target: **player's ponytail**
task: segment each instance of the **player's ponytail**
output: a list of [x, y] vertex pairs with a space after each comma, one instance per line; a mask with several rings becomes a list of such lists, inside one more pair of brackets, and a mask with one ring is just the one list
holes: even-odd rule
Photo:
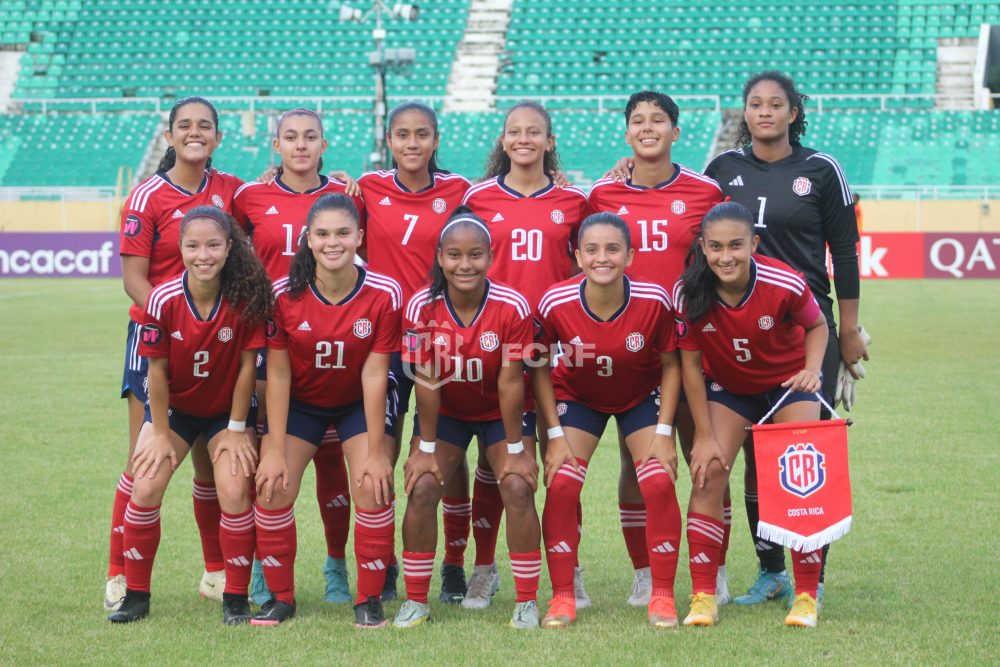
[[[218, 113], [213, 104], [203, 97], [197, 96], [191, 96], [180, 99], [170, 110], [168, 120], [168, 132], [173, 133], [173, 128], [176, 118], [177, 112], [185, 106], [196, 103], [206, 105], [211, 111], [214, 123], [217, 133], [219, 125], [219, 118]], [[164, 173], [173, 168], [176, 162], [176, 152], [173, 147], [168, 147], [157, 168], [157, 173]], [[206, 163], [206, 170], [211, 168], [211, 156]]]
[[326, 212], [340, 212], [346, 215], [360, 228], [359, 214], [355, 205], [351, 198], [341, 193], [329, 193], [321, 196], [313, 203], [308, 213], [307, 224], [298, 240], [298, 247], [292, 260], [289, 273], [288, 288], [291, 297], [295, 299], [301, 297], [308, 285], [314, 281], [316, 276], [317, 263], [313, 250], [305, 240], [313, 224], [319, 215]]
[[428, 297], [433, 299], [443, 294], [447, 287], [447, 281], [442, 268], [437, 258], [437, 252], [442, 249], [445, 239], [455, 230], [459, 228], [466, 228], [473, 229], [481, 235], [487, 248], [491, 246], [491, 237], [485, 223], [480, 217], [473, 213], [472, 208], [463, 204], [455, 208], [451, 213], [448, 220], [443, 228], [435, 254], [430, 276], [431, 284]]
[[695, 324], [708, 312], [717, 299], [718, 276], [711, 270], [702, 247], [702, 242], [705, 237], [706, 229], [715, 223], [723, 220], [745, 224], [752, 239], [754, 221], [751, 212], [744, 206], [735, 202], [724, 202], [714, 206], [705, 216], [701, 225], [701, 234], [690, 247], [685, 262], [685, 268], [682, 274], [682, 295], [684, 306], [684, 316], [690, 324]]
[[[416, 111], [424, 115], [427, 121], [433, 129], [435, 139], [439, 138], [440, 134], [438, 127], [438, 118], [434, 109], [427, 105], [416, 101], [406, 101], [393, 108], [389, 115], [387, 125], [387, 141], [390, 137], [394, 123], [402, 114], [411, 111]], [[430, 158], [428, 164], [428, 170], [431, 175], [438, 173], [446, 174], [451, 173], [439, 167], [437, 162], [439, 153], [435, 149]], [[391, 157], [391, 168], [397, 169], [398, 165], [394, 157]]]
[[[498, 138], [486, 162], [486, 173], [484, 177], [486, 180], [511, 172], [511, 159], [504, 149], [503, 144], [503, 135], [505, 134], [507, 121], [512, 113], [518, 109], [527, 108], [536, 111], [544, 120], [546, 132], [546, 138], [553, 136], [553, 128], [551, 116], [547, 110], [540, 104], [536, 102], [525, 100], [516, 104], [506, 112], [500, 139]], [[544, 153], [543, 168], [546, 175], [559, 170], [561, 166], [561, 159], [554, 145], [551, 150]]]
[[[787, 96], [790, 107], [798, 109], [796, 119], [789, 125], [788, 132], [789, 143], [793, 146], [800, 146], [801, 137], [806, 134], [807, 123], [806, 119], [805, 102], [809, 99], [808, 95], [803, 94], [798, 91], [793, 80], [778, 71], [771, 70], [758, 73], [749, 79], [745, 85], [742, 92], [743, 107], [746, 108], [747, 100], [750, 92], [760, 81], [771, 81], [779, 85]], [[745, 118], [741, 118], [737, 133], [736, 147], [744, 148], [750, 146], [752, 142], [752, 136]]]

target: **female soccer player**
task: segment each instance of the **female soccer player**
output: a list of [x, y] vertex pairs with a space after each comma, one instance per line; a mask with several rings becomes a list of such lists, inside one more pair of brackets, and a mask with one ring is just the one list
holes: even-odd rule
[[[777, 423], [818, 421], [820, 405], [815, 395], [822, 387], [822, 362], [828, 339], [826, 320], [804, 279], [782, 261], [754, 254], [759, 242], [752, 213], [739, 203], [728, 202], [716, 206], [705, 216], [698, 243], [692, 247], [689, 261], [674, 295], [678, 305], [678, 338], [682, 353], [684, 388], [696, 425], [696, 439], [691, 456], [692, 494], [686, 521], [693, 586], [692, 606], [684, 625], [714, 625], [718, 620], [715, 590], [719, 554], [723, 533], [723, 494], [728, 483], [729, 469], [747, 437], [745, 427], [762, 419], [780, 403], [772, 419]], [[791, 626], [815, 627], [817, 619], [817, 589], [821, 566], [821, 548], [813, 552], [792, 551], [796, 598], [784, 624]]]
[[[128, 397], [130, 442], [128, 462], [119, 482], [113, 508], [110, 559], [105, 605], [109, 609], [117, 608], [125, 592], [125, 558], [122, 543], [125, 512], [133, 486], [132, 460], [144, 413], [147, 361], [138, 351], [142, 313], [152, 289], [185, 269], [178, 249], [180, 223], [186, 213], [198, 206], [211, 205], [229, 212], [236, 191], [243, 183], [240, 179], [211, 168], [211, 156], [223, 137], [218, 128], [218, 113], [209, 101], [200, 97], [187, 97], [178, 101], [170, 111], [165, 136], [169, 146], [154, 175], [135, 188], [123, 208], [121, 222], [121, 250], [124, 286], [133, 303], [130, 312], [126, 361], [121, 396]], [[202, 445], [198, 444], [192, 450], [195, 478], [193, 495], [195, 515], [199, 527], [205, 560], [205, 571], [199, 589], [203, 596], [220, 600], [225, 582], [218, 532], [221, 511], [214, 487], [212, 465]]]
[[[533, 311], [549, 287], [573, 275], [575, 267], [571, 252], [580, 224], [590, 211], [585, 192], [575, 187], [557, 187], [551, 174], [559, 172], [559, 159], [550, 114], [536, 102], [523, 101], [508, 109], [501, 133], [487, 161], [486, 180], [470, 189], [463, 201], [480, 217], [487, 222], [491, 231], [494, 260], [489, 273], [490, 278], [511, 286], [525, 296]], [[475, 481], [472, 505], [473, 531], [477, 546], [475, 568], [463, 606], [478, 609], [485, 608], [501, 583], [495, 562], [495, 549], [504, 505], [487, 458], [481, 455]], [[581, 609], [589, 604], [578, 570], [576, 575]], [[530, 442], [532, 456], [535, 442]]]
[[354, 483], [353, 494], [356, 506], [355, 550], [358, 566], [358, 603], [355, 607], [356, 627], [375, 628], [386, 625], [379, 595], [383, 586], [385, 564], [393, 550], [392, 467], [388, 455], [396, 419], [389, 389], [389, 354], [399, 343], [401, 290], [395, 281], [355, 265], [355, 253], [363, 238], [356, 208], [345, 194], [326, 194], [310, 207], [304, 243], [298, 247], [287, 279], [275, 283], [275, 313], [268, 331], [268, 423], [257, 474], [257, 544], [268, 586], [273, 595], [252, 620], [253, 625], [275, 625], [295, 616], [294, 567], [297, 540], [293, 507], [305, 469], [330, 425], [336, 426]]
[[417, 292], [406, 307], [403, 360], [415, 364], [418, 447], [405, 462], [405, 489], [409, 498], [403, 524], [403, 566], [408, 599], [396, 615], [394, 626], [404, 628], [419, 626], [431, 617], [427, 597], [436, 548], [436, 510], [445, 482], [459, 470], [471, 440], [478, 435], [484, 444], [508, 514], [507, 535], [517, 597], [510, 626], [521, 628], [538, 627], [536, 597], [541, 565], [540, 528], [533, 495], [537, 484], [538, 466], [523, 440], [534, 435], [534, 407], [525, 403], [523, 359], [531, 354], [532, 324], [530, 308], [523, 295], [486, 277], [493, 259], [490, 232], [483, 221], [464, 207], [458, 208], [441, 233], [430, 288]]
[[[268, 183], [249, 182], [239, 188], [233, 201], [233, 216], [249, 229], [255, 250], [273, 282], [285, 278], [305, 227], [309, 210], [315, 201], [325, 194], [346, 192], [347, 186], [344, 182], [322, 174], [322, 156], [328, 149], [321, 120], [315, 112], [299, 108], [285, 113], [278, 121], [273, 150], [281, 156], [282, 169], [279, 173], [269, 174]], [[331, 428], [313, 460], [316, 470], [316, 491], [327, 542], [327, 556], [324, 568], [326, 587], [324, 599], [329, 602], [347, 603], [351, 601], [345, 557], [351, 515], [349, 482], [340, 441], [335, 431]], [[266, 351], [261, 349], [257, 388], [260, 404], [258, 414], [261, 427], [266, 413]], [[266, 588], [260, 561], [255, 559], [252, 596], [262, 603], [271, 597]], [[364, 202], [361, 197], [352, 197], [353, 202], [363, 216]]]
[[[577, 617], [572, 575], [580, 536], [574, 520], [588, 464], [612, 415], [616, 418], [632, 456], [645, 502], [659, 511], [649, 514], [646, 530], [653, 588], [648, 610], [650, 624], [657, 628], [677, 627], [673, 588], [681, 532], [680, 515], [674, 486], [677, 462], [671, 426], [680, 391], [680, 371], [675, 350], [673, 312], [667, 292], [657, 285], [624, 275], [634, 256], [628, 224], [613, 214], [600, 213], [589, 216], [581, 226], [576, 257], [584, 276], [562, 282], [546, 292], [537, 311], [536, 340], [547, 348], [531, 371], [536, 398], [548, 430], [549, 442], [545, 460], [545, 480], [549, 489], [543, 515], [543, 534], [554, 595], [542, 626], [565, 628]], [[567, 357], [549, 375], [549, 359], [557, 343]]]
[[[185, 272], [150, 291], [139, 334], [138, 353], [148, 359], [148, 395], [143, 424], [132, 463], [137, 474], [125, 514], [123, 540], [128, 587], [120, 608], [108, 616], [112, 623], [130, 623], [149, 615], [150, 577], [160, 538], [160, 505], [171, 476], [197, 439], [206, 441], [212, 459], [222, 512], [219, 533], [227, 581], [223, 598], [223, 619], [226, 624], [246, 623], [251, 619], [247, 590], [254, 547], [254, 514], [249, 497], [250, 477], [256, 468], [253, 402], [256, 351], [264, 340], [264, 323], [273, 308], [269, 279], [234, 220], [215, 206], [199, 206], [188, 211], [179, 227], [180, 246]], [[161, 465], [169, 458], [170, 468]]]

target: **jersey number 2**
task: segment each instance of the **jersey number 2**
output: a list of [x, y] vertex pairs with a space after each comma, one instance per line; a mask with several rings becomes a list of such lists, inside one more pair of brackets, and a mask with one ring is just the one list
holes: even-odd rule
[[197, 351], [194, 356], [193, 376], [204, 378], [209, 376], [209, 372], [201, 368], [203, 365], [208, 363], [209, 359], [209, 351]]

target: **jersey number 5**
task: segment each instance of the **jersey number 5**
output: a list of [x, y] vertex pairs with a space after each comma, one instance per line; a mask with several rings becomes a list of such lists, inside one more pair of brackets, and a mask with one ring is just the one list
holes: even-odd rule
[[750, 339], [733, 339], [734, 347], [737, 353], [736, 359], [740, 362], [746, 362], [751, 360], [751, 351], [742, 345], [748, 345]]

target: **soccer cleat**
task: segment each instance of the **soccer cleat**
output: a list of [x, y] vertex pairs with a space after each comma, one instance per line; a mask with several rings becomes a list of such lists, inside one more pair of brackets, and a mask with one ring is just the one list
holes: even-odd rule
[[501, 580], [495, 563], [488, 566], [475, 566], [472, 576], [469, 580], [466, 596], [462, 601], [463, 608], [470, 609], [484, 609], [489, 606], [492, 596], [498, 592], [501, 586]]
[[[509, 624], [512, 627], [520, 629], [530, 629], [539, 627], [539, 622], [537, 605], [534, 600], [516, 603], [512, 617]], [[580, 605], [577, 599], [576, 606]]]
[[777, 599], [783, 599], [792, 595], [793, 591], [788, 573], [784, 571], [780, 573], [771, 573], [760, 567], [754, 584], [749, 589], [747, 594], [734, 599], [733, 602], [738, 605], [749, 605], [758, 604]]
[[199, 594], [203, 597], [218, 601], [222, 601], [224, 588], [226, 583], [225, 570], [214, 572], [204, 571], [199, 587]]
[[223, 614], [223, 623], [226, 625], [235, 625], [249, 623], [253, 617], [248, 596], [228, 593], [224, 593], [222, 602]]
[[368, 596], [365, 601], [357, 604], [353, 607], [356, 617], [355, 628], [375, 629], [384, 627], [387, 623], [380, 598], [373, 596]]
[[258, 612], [250, 621], [250, 625], [271, 626], [275, 626], [295, 617], [296, 613], [296, 603], [288, 604], [272, 596], [272, 598], [265, 603]]
[[634, 579], [631, 594], [626, 603], [631, 606], [646, 606], [649, 604], [652, 592], [652, 584], [650, 568], [646, 567], [634, 571]]
[[576, 603], [575, 598], [569, 597], [555, 597], [548, 604], [550, 608], [548, 612], [541, 622], [541, 627], [546, 628], [566, 629], [576, 618]]
[[[817, 589], [817, 611], [822, 611], [822, 606], [824, 594], [824, 583], [819, 581]], [[791, 609], [794, 603], [794, 598], [789, 596], [788, 604], [788, 608]]]
[[584, 587], [581, 573], [584, 571], [584, 568], [578, 566], [575, 568], [574, 581], [574, 590], [577, 609], [582, 609], [591, 606], [591, 600]]
[[711, 627], [718, 623], [718, 613], [717, 596], [704, 593], [699, 593], [691, 596], [691, 607], [688, 615], [684, 620], [684, 626], [704, 626]]
[[785, 621], [785, 626], [796, 627], [816, 628], [818, 619], [818, 605], [817, 600], [807, 593], [801, 593], [795, 597], [793, 606]]
[[441, 569], [442, 582], [439, 600], [448, 603], [459, 603], [465, 598], [468, 588], [466, 580], [464, 568], [462, 566], [454, 564], [442, 564]]
[[349, 603], [354, 601], [350, 591], [345, 559], [337, 559], [327, 556], [323, 572], [326, 585], [324, 601], [332, 603]]
[[385, 575], [385, 580], [383, 590], [380, 596], [380, 601], [391, 601], [397, 599], [397, 582], [399, 574], [399, 565], [390, 565], [386, 566]]
[[727, 574], [725, 565], [720, 565], [718, 570], [716, 588], [716, 605], [721, 606], [727, 604], [731, 601], [731, 597], [728, 588]]
[[120, 624], [129, 623], [137, 621], [148, 616], [150, 609], [150, 594], [146, 592], [139, 592], [127, 590], [119, 608], [115, 611], [109, 614], [108, 618], [111, 623]]
[[111, 611], [117, 611], [121, 605], [126, 593], [126, 579], [124, 574], [120, 574], [107, 580], [106, 585], [105, 608]]
[[407, 599], [397, 612], [392, 624], [396, 628], [412, 628], [421, 625], [431, 619], [429, 603], [422, 603]]
[[651, 626], [658, 629], [674, 629], [678, 627], [678, 621], [673, 598], [665, 596], [651, 596], [650, 602], [648, 606], [648, 618]]
[[260, 560], [254, 559], [252, 567], [252, 572], [250, 592], [250, 599], [255, 603], [259, 605], [264, 605], [272, 598], [272, 594], [267, 585]]

